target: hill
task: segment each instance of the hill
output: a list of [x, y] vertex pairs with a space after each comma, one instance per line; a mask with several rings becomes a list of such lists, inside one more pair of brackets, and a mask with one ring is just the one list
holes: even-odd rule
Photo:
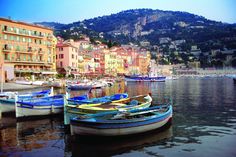
[[50, 22], [46, 23], [38, 23], [43, 25], [55, 28], [55, 34], [63, 37], [64, 38], [70, 38], [77, 39], [81, 38], [84, 33], [94, 40], [110, 40], [115, 41], [121, 44], [126, 44], [130, 42], [137, 44], [143, 42], [147, 42], [151, 45], [160, 45], [160, 39], [168, 37], [171, 41], [180, 40], [185, 40], [186, 42], [181, 45], [182, 51], [190, 50], [191, 45], [196, 45], [203, 51], [208, 51], [212, 48], [217, 49], [230, 48], [228, 49], [236, 48], [236, 25], [213, 21], [200, 16], [185, 12], [167, 11], [147, 9], [137, 9], [133, 10], [128, 10], [106, 16], [98, 17], [68, 24], [62, 24]]

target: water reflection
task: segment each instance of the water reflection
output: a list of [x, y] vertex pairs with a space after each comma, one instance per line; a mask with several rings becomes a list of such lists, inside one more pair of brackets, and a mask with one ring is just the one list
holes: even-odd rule
[[[63, 119], [59, 118], [44, 119], [33, 121], [18, 122], [12, 117], [3, 118], [0, 122], [0, 156], [68, 156], [104, 156], [122, 156], [126, 155], [135, 156], [199, 156], [220, 156], [235, 157], [236, 153], [235, 149], [236, 143], [236, 87], [230, 79], [224, 78], [196, 79], [190, 79], [186, 78], [172, 81], [160, 82], [128, 83], [126, 87], [124, 82], [117, 83], [113, 87], [93, 90], [89, 93], [86, 91], [71, 91], [71, 96], [75, 96], [87, 93], [92, 97], [104, 96], [119, 93], [127, 92], [130, 96], [143, 94], [152, 93], [154, 104], [156, 104], [164, 97], [171, 97], [174, 105], [173, 107], [174, 113], [171, 127], [161, 132], [147, 133], [147, 135], [130, 137], [123, 139], [113, 139], [109, 141], [89, 139], [84, 140], [80, 138], [75, 140], [69, 134], [65, 134], [63, 126]], [[55, 93], [65, 93], [64, 89], [55, 89]]]
[[99, 156], [110, 156], [127, 152], [130, 152], [130, 150], [134, 150], [141, 149], [145, 147], [147, 147], [157, 145], [166, 141], [171, 138], [173, 134], [171, 125], [169, 122], [168, 125], [160, 129], [150, 132], [142, 134], [126, 137], [116, 137], [108, 138], [110, 137], [104, 138], [85, 137], [67, 138], [67, 139], [71, 145], [72, 156], [97, 156], [99, 153]]
[[64, 131], [62, 125], [63, 119], [59, 118], [53, 118], [47, 119], [49, 118], [45, 119], [44, 119], [29, 121], [16, 122], [14, 127], [8, 127], [4, 129], [1, 129], [0, 140], [1, 149], [0, 156], [10, 156], [14, 154], [18, 154], [19, 156], [22, 154], [26, 155], [28, 154], [32, 154], [29, 152], [34, 152], [35, 150], [45, 152], [43, 151], [45, 147], [49, 147], [49, 145], [53, 146], [53, 141], [54, 143], [59, 140], [63, 140]]

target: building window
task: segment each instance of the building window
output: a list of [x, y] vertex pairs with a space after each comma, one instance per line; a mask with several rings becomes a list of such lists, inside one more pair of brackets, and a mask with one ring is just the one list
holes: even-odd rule
[[5, 54], [4, 57], [5, 60], [8, 60], [9, 56], [8, 58], [8, 54]]
[[7, 36], [8, 35], [4, 34], [4, 40], [7, 40]]
[[16, 36], [16, 41], [20, 41], [20, 37], [18, 36]]
[[60, 59], [64, 58], [64, 54], [59, 54], [59, 59]]
[[16, 47], [16, 51], [20, 51], [20, 46], [18, 44]]
[[74, 54], [72, 54], [72, 60], [74, 58]]
[[22, 40], [24, 43], [26, 41], [24, 37], [23, 36]]
[[63, 62], [61, 60], [60, 65], [60, 67], [63, 67]]
[[7, 29], [7, 26], [4, 26], [4, 31], [7, 31], [8, 27]]
[[26, 34], [26, 30], [24, 28], [22, 31], [23, 34]]

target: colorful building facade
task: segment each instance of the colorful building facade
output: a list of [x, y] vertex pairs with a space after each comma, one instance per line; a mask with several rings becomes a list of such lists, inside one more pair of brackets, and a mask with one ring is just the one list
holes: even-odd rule
[[55, 50], [56, 44], [56, 39], [53, 35], [53, 30], [49, 28], [27, 23], [10, 20], [11, 19], [0, 18], [0, 64], [2, 68], [3, 72], [3, 77], [2, 75], [4, 81], [8, 80], [12, 80], [18, 77], [30, 76], [34, 76], [38, 77], [41, 76], [56, 75], [56, 48]]

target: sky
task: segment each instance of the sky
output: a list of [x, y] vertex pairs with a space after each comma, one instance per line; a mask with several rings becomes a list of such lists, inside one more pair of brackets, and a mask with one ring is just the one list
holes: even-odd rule
[[122, 11], [130, 9], [147, 8], [164, 10], [179, 11], [183, 11], [206, 17], [207, 19], [229, 23], [236, 23], [236, 0], [0, 0], [0, 17], [8, 18], [9, 17], [13, 20], [28, 22], [58, 22], [67, 24], [68, 23], [79, 21], [100, 16], [113, 14]]

